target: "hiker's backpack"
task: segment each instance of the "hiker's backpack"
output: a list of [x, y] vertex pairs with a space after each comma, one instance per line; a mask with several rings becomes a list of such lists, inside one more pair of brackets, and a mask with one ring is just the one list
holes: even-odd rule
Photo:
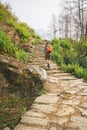
[[46, 51], [47, 53], [51, 53], [52, 52], [52, 48], [50, 44], [49, 43], [46, 47]]
[[46, 51], [46, 46], [44, 46], [44, 54]]

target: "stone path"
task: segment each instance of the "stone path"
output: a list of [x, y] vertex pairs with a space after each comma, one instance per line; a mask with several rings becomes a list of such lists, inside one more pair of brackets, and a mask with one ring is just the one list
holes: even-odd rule
[[[62, 72], [58, 66], [55, 63], [51, 62], [51, 69], [49, 70], [46, 69], [46, 65], [44, 58], [40, 56], [42, 52], [40, 50], [42, 49], [39, 44], [39, 50], [37, 46], [37, 48], [35, 53], [36, 55], [36, 58], [34, 59], [36, 64], [44, 68], [47, 70], [48, 78], [48, 79], [44, 86], [47, 90], [47, 93], [37, 97], [32, 105], [30, 110], [25, 113], [22, 117], [19, 124], [16, 126], [14, 130], [87, 130], [87, 82], [83, 82], [83, 80], [81, 79], [79, 79], [72, 75], [71, 74]], [[37, 57], [39, 57], [39, 61], [38, 63], [38, 59]]]

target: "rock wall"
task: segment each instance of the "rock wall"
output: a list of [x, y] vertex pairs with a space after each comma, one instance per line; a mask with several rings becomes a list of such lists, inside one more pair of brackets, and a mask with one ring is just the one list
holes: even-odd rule
[[4, 96], [5, 95], [15, 96], [22, 97], [30, 96], [34, 96], [38, 95], [38, 94], [41, 90], [43, 86], [44, 81], [46, 81], [46, 76], [47, 78], [45, 70], [39, 68], [34, 66], [29, 66], [28, 64], [21, 62], [18, 61], [11, 57], [0, 55], [0, 77], [1, 75], [0, 84], [0, 95]]

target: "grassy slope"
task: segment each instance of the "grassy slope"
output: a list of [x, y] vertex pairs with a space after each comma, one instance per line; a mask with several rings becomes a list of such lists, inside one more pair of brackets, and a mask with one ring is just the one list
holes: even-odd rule
[[[33, 44], [37, 43], [37, 42], [41, 41], [41, 38], [37, 35], [35, 33], [33, 29], [29, 27], [28, 26], [26, 23], [22, 23], [18, 22], [18, 18], [14, 15], [12, 14], [11, 9], [9, 5], [10, 4], [4, 5], [1, 2], [0, 4], [0, 53], [4, 55], [12, 56], [17, 59], [20, 60], [27, 61], [28, 55], [24, 50], [20, 48], [20, 47], [22, 43], [22, 45], [27, 43], [29, 44], [33, 39]], [[32, 103], [34, 99], [34, 97], [27, 97], [23, 99], [17, 98], [8, 97], [4, 95], [3, 98], [1, 95], [0, 98], [0, 128], [1, 130], [4, 126], [8, 126], [12, 129], [14, 129], [15, 124], [16, 125], [20, 118], [22, 113], [29, 109], [29, 108]], [[0, 86], [2, 86], [2, 80], [5, 85], [7, 81], [2, 73], [0, 73]], [[19, 39], [20, 39], [18, 43], [16, 45], [15, 39], [14, 40], [15, 36], [16, 33]], [[14, 32], [9, 36], [8, 34], [9, 28], [11, 32]], [[14, 29], [15, 31], [15, 32], [13, 31]]]

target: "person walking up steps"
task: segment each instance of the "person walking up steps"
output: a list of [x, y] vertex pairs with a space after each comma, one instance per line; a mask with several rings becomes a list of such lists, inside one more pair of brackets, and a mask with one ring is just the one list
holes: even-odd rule
[[47, 66], [50, 70], [50, 60], [52, 51], [52, 47], [50, 42], [47, 42], [45, 46], [44, 47], [45, 58], [47, 63]]

